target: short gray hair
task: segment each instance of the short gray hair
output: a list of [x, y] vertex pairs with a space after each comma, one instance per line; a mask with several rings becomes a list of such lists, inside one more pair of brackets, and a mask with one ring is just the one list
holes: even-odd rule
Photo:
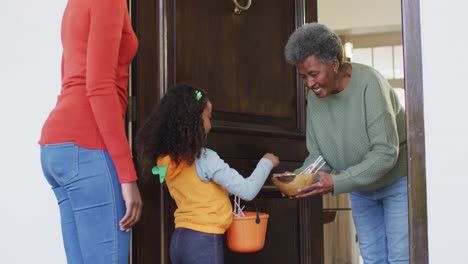
[[284, 53], [287, 62], [292, 65], [297, 65], [305, 60], [309, 56], [313, 55], [321, 62], [329, 65], [337, 58], [341, 66], [343, 59], [343, 53], [341, 41], [337, 34], [324, 25], [317, 23], [308, 23], [296, 29], [294, 33], [291, 34], [285, 47]]

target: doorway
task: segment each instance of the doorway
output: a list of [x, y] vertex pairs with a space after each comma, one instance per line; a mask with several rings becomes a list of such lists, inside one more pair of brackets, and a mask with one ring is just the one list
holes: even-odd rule
[[[190, 69], [177, 69], [177, 44], [184, 35], [177, 35], [179, 31], [175, 28], [178, 10], [183, 11], [188, 1], [164, 0], [153, 1], [133, 0], [131, 4], [133, 24], [140, 40], [140, 48], [132, 70], [132, 85], [137, 92], [136, 118], [143, 121], [150, 108], [165, 92], [165, 88], [182, 76], [190, 77]], [[419, 0], [402, 0], [402, 18], [407, 120], [407, 138], [409, 163], [409, 201], [410, 249], [411, 263], [428, 263], [426, 195], [425, 188], [424, 123], [423, 119], [421, 59], [419, 9]], [[279, 140], [281, 146], [297, 145], [299, 152], [289, 153], [294, 157], [304, 151], [302, 134], [304, 126], [300, 121], [302, 117], [300, 101], [304, 94], [297, 88], [289, 97], [295, 99], [292, 108], [279, 110], [276, 116], [270, 116], [266, 124], [257, 122], [264, 111], [260, 108], [255, 109], [253, 118], [242, 114], [244, 107], [240, 104], [229, 105], [229, 110], [217, 112], [219, 123], [219, 134], [212, 143], [221, 145], [226, 142], [224, 135], [229, 135], [231, 140], [251, 142], [265, 146], [269, 145], [272, 139]], [[173, 207], [164, 188], [154, 181], [144, 182], [142, 195], [145, 200], [145, 207], [152, 209], [145, 211], [145, 217], [135, 229], [133, 263], [167, 263], [167, 240], [172, 222], [170, 217]], [[302, 235], [290, 239], [299, 242], [294, 249], [298, 263], [311, 263], [317, 259], [322, 262], [323, 250], [321, 246], [321, 229], [300, 229], [307, 225], [303, 221], [310, 221], [309, 215], [306, 220], [295, 219], [297, 230], [306, 230]], [[271, 9], [271, 4], [263, 8], [272, 12], [280, 12], [290, 10], [286, 15], [290, 24], [296, 26], [304, 21], [317, 21], [317, 1], [310, 0], [281, 1], [268, 1], [281, 6], [281, 10]], [[244, 172], [249, 171], [255, 158], [264, 149], [248, 147], [246, 152], [240, 154], [225, 144], [223, 155]], [[321, 199], [313, 199], [301, 204], [280, 204], [278, 211], [288, 210], [304, 217], [302, 213], [313, 208], [321, 210]], [[200, 1], [202, 5], [187, 9], [179, 19], [189, 16], [194, 16], [199, 8], [208, 1]], [[263, 191], [265, 200], [275, 199], [275, 191], [267, 186]], [[232, 1], [214, 1], [224, 13], [233, 8], [226, 6]], [[293, 159], [286, 166], [295, 167], [300, 160]], [[231, 114], [232, 110], [239, 110], [241, 114]], [[255, 126], [248, 125], [251, 121], [259, 123]], [[138, 93], [139, 89], [146, 89], [144, 93]], [[241, 149], [247, 145], [236, 145]], [[294, 78], [291, 71], [287, 76]], [[275, 133], [268, 132], [272, 128]], [[151, 226], [155, 228], [142, 228]], [[308, 250], [308, 246], [314, 249]]]

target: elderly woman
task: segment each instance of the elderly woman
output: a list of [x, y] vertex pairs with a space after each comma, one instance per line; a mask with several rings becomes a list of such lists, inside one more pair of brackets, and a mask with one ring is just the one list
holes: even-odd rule
[[[296, 173], [300, 172], [321, 155], [328, 164], [318, 172], [320, 177], [318, 181], [301, 189], [298, 198], [316, 195], [350, 193], [352, 213], [358, 236], [360, 249], [365, 263], [409, 263], [408, 234], [407, 179], [405, 113], [394, 90], [382, 75], [371, 67], [356, 63], [343, 63], [342, 46], [339, 37], [325, 26], [317, 23], [310, 23], [298, 28], [290, 37], [285, 48], [285, 57], [289, 64], [295, 65], [304, 84], [308, 90], [307, 123], [307, 136], [306, 141], [309, 154], [302, 168], [297, 169]], [[333, 170], [337, 171], [336, 175], [329, 174]]]

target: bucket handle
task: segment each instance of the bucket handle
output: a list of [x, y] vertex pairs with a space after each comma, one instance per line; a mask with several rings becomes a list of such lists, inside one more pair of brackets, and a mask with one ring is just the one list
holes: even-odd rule
[[260, 219], [259, 215], [258, 208], [256, 205], [256, 203], [254, 200], [254, 204], [256, 211], [256, 221], [255, 219], [256, 224], [260, 224]]

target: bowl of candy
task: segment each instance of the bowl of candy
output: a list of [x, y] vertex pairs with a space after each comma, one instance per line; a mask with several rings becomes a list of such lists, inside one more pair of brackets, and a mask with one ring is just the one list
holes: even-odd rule
[[288, 196], [294, 196], [298, 194], [300, 189], [313, 183], [319, 178], [317, 173], [326, 163], [320, 155], [315, 161], [298, 174], [289, 172], [273, 174], [272, 181], [279, 190], [284, 194]]
[[298, 174], [290, 173], [284, 173], [280, 174], [273, 174], [272, 181], [281, 192], [288, 196], [296, 196], [299, 192], [298, 190], [313, 183], [319, 176], [315, 173], [302, 173]]

